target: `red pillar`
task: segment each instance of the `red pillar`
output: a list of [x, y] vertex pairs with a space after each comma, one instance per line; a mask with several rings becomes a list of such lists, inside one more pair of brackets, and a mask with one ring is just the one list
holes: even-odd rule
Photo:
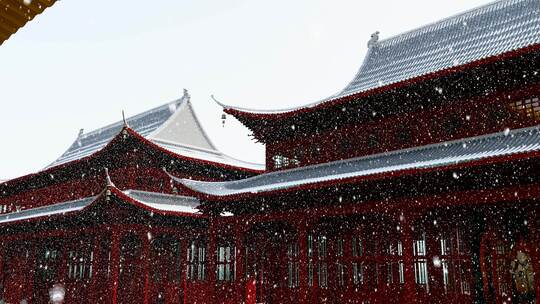
[[28, 288], [29, 292], [29, 296], [31, 299], [34, 292], [34, 285], [33, 283], [35, 279], [36, 258], [37, 252], [37, 245], [35, 241], [32, 241], [30, 247], [30, 254], [28, 262], [29, 264], [29, 271], [28, 282], [30, 286]]
[[236, 302], [241, 304], [244, 300], [245, 288], [245, 284], [244, 261], [245, 257], [244, 256], [245, 248], [244, 239], [246, 230], [243, 222], [240, 218], [235, 224], [235, 239], [236, 261], [235, 259], [236, 267], [236, 271], [235, 275], [236, 281]]
[[143, 244], [142, 260], [144, 267], [144, 298], [143, 303], [145, 304], [149, 303], [149, 292], [150, 294], [149, 285], [149, 278], [150, 260], [151, 256], [150, 255], [150, 237], [149, 232], [143, 232], [141, 236], [140, 236], [142, 240]]
[[4, 253], [5, 249], [4, 247], [4, 243], [0, 243], [0, 288], [2, 288], [2, 290], [0, 290], [0, 292], [3, 292], [4, 280], [4, 271], [3, 273], [4, 265]]
[[215, 219], [211, 217], [209, 220], [208, 239], [207, 237], [208, 243], [208, 253], [207, 258], [208, 258], [207, 281], [207, 299], [209, 299], [209, 303], [214, 303], [216, 302], [214, 297], [215, 293], [216, 285], [216, 255], [217, 251], [216, 236]]
[[87, 295], [91, 297], [94, 302], [99, 302], [99, 297], [100, 293], [98, 284], [98, 280], [101, 276], [100, 275], [102, 271], [101, 268], [105, 266], [99, 262], [101, 262], [101, 257], [102, 253], [101, 252], [100, 239], [98, 235], [94, 235], [93, 238], [93, 248], [92, 246], [93, 258], [92, 265], [93, 273], [89, 288]]
[[111, 272], [111, 279], [112, 287], [111, 285], [112, 293], [111, 291], [112, 299], [112, 303], [115, 304], [117, 303], [119, 277], [120, 251], [120, 239], [121, 235], [120, 231], [116, 230], [112, 230], [111, 243], [111, 258], [110, 262]]
[[[183, 298], [182, 301], [183, 304], [187, 304], [187, 300], [188, 298], [187, 294], [188, 290], [187, 277], [188, 274], [187, 269], [188, 263], [186, 255], [182, 255], [184, 258], [181, 259], [181, 276], [182, 280], [181, 281], [183, 293], [182, 291]], [[180, 246], [182, 253], [186, 253], [188, 248], [190, 245], [189, 239], [181, 239], [181, 246]], [[190, 233], [187, 234], [190, 235]]]
[[308, 246], [307, 242], [308, 230], [308, 223], [305, 221], [300, 221], [297, 226], [297, 230], [299, 249], [299, 288], [298, 303], [302, 304], [306, 304], [309, 302], [308, 293], [309, 295], [308, 276]]
[[408, 218], [404, 215], [400, 215], [400, 224], [401, 234], [403, 245], [404, 280], [405, 279], [402, 297], [402, 303], [416, 303], [416, 290], [414, 270], [413, 244], [414, 240], [412, 228], [412, 219]]

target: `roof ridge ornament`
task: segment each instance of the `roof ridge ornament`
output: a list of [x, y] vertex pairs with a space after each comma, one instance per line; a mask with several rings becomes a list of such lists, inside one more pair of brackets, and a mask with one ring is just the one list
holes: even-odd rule
[[191, 97], [187, 89], [185, 87], [183, 90], [183, 95], [181, 99], [181, 101], [187, 100], [186, 101], [190, 102], [191, 98]]
[[231, 108], [230, 107], [224, 104], [217, 100], [214, 96], [214, 94], [211, 94], [211, 96], [212, 100], [218, 104], [220, 106], [225, 109]]
[[107, 187], [115, 187], [115, 186], [110, 177], [109, 172], [107, 167], [104, 168], [104, 169], [106, 177]]
[[[226, 126], [225, 125], [226, 120], [227, 116], [225, 112], [223, 112], [221, 116], [222, 123], [222, 127]], [[217, 100], [214, 96], [215, 95], [211, 94], [211, 98], [219, 105], [223, 107], [224, 109], [226, 108], [225, 105], [218, 101]]]
[[82, 146], [82, 142], [81, 140], [84, 134], [84, 130], [82, 127], [79, 131], [76, 141], [77, 145], [80, 147]]
[[125, 114], [123, 109], [122, 111], [122, 115], [123, 123], [124, 127], [129, 127], [129, 126], [125, 117]]
[[371, 48], [378, 45], [379, 37], [380, 32], [378, 30], [371, 35], [371, 39], [369, 40], [367, 45], [369, 49], [370, 48]]

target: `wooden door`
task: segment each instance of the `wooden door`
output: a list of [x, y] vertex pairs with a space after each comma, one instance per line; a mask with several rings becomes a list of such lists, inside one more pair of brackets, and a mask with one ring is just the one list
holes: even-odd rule
[[64, 249], [60, 241], [46, 241], [37, 246], [36, 253], [36, 258], [34, 282], [34, 288], [33, 292], [34, 296], [33, 303], [38, 304], [42, 303], [44, 304], [49, 303], [49, 289], [55, 284], [63, 283], [63, 269], [62, 269], [64, 257]]
[[184, 303], [184, 278], [182, 275], [182, 265], [181, 242], [177, 239], [171, 236], [161, 236], [153, 240], [151, 246], [150, 292], [149, 302], [153, 304], [161, 304]]
[[280, 303], [280, 299], [285, 296], [279, 292], [281, 287], [286, 283], [283, 273], [280, 261], [283, 251], [282, 245], [271, 242], [268, 238], [257, 237], [255, 241], [247, 246], [247, 254], [246, 259], [247, 263], [246, 274], [246, 299], [252, 302], [254, 298], [256, 303]]
[[24, 299], [28, 300], [31, 299], [32, 291], [32, 284], [31, 280], [33, 263], [32, 248], [30, 244], [23, 243], [11, 246], [6, 250], [4, 258], [3, 273], [2, 295], [0, 298], [4, 299], [6, 303], [19, 303]]
[[120, 262], [119, 269], [119, 277], [117, 303], [122, 304], [140, 303], [144, 296], [145, 285], [144, 266], [143, 246], [141, 238], [134, 234], [129, 234], [124, 236], [121, 240]]

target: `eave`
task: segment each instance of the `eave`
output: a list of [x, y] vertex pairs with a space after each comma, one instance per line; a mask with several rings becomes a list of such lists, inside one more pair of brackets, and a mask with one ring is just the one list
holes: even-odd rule
[[20, 0], [0, 0], [0, 46], [27, 23], [41, 13], [46, 9], [56, 3], [56, 0], [34, 0], [27, 4]]

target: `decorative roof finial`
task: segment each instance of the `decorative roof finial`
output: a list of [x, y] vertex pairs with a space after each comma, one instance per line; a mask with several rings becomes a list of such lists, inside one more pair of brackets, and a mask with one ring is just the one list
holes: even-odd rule
[[227, 108], [228, 107], [224, 104], [220, 102], [215, 98], [213, 94], [211, 94], [212, 101], [213, 99], [214, 101], [215, 102], [223, 108]]
[[371, 39], [368, 42], [368, 48], [370, 48], [374, 46], [378, 43], [379, 37], [379, 31], [377, 31], [371, 35]]
[[122, 111], [122, 116], [124, 127], [129, 127], [129, 126], [125, 117], [125, 114], [123, 109]]
[[182, 100], [185, 100], [190, 101], [190, 95], [187, 89], [184, 88], [183, 91], [183, 95]]
[[84, 133], [84, 129], [82, 127], [79, 131], [78, 136], [79, 140], [81, 138]]
[[113, 184], [109, 174], [108, 168], [105, 167], [104, 169], [105, 171], [107, 186], [114, 187], [114, 184]]

